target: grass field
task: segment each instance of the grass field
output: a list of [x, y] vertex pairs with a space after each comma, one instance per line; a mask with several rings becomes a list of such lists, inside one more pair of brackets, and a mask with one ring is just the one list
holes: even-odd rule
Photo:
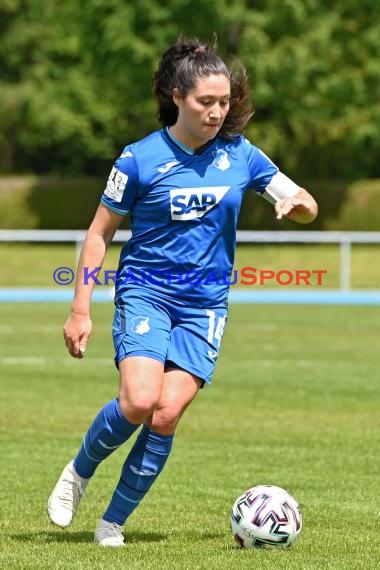
[[[125, 527], [127, 548], [116, 550], [102, 549], [93, 544], [93, 531], [117, 480], [123, 459], [131, 444], [127, 444], [100, 466], [71, 528], [63, 531], [49, 524], [46, 514], [46, 501], [64, 464], [76, 453], [86, 427], [100, 407], [117, 392], [117, 375], [113, 365], [110, 332], [112, 304], [93, 305], [94, 333], [85, 360], [78, 362], [66, 355], [60, 332], [69, 307], [61, 304], [1, 304], [0, 308], [1, 448], [1, 523], [0, 567], [7, 569], [72, 569], [223, 570], [247, 568], [261, 570], [320, 570], [378, 569], [380, 565], [380, 503], [379, 499], [380, 445], [380, 400], [379, 363], [380, 307], [339, 306], [232, 306], [212, 389], [206, 387], [186, 413], [179, 428], [171, 458], [155, 486]], [[249, 486], [270, 483], [280, 485], [295, 495], [302, 507], [305, 524], [297, 546], [285, 551], [241, 551], [235, 546], [229, 527], [229, 509], [236, 497]]]

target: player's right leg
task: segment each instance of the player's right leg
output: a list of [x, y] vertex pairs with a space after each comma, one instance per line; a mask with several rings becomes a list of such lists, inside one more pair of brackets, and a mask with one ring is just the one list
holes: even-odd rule
[[123, 416], [118, 400], [114, 399], [107, 403], [91, 424], [85, 436], [78, 454], [64, 469], [48, 501], [48, 514], [52, 523], [64, 528], [70, 525], [89, 481], [99, 464], [131, 436], [139, 426], [141, 422], [134, 423], [129, 421]]
[[145, 419], [151, 415], [159, 400], [163, 376], [163, 364], [153, 359], [141, 357], [126, 358], [130, 363], [130, 382], [121, 386], [120, 394], [123, 410], [120, 405], [119, 398], [111, 401], [101, 410], [89, 427], [77, 456], [64, 469], [48, 501], [48, 514], [52, 523], [63, 528], [70, 525], [78, 507], [87, 485], [100, 463], [125, 442], [132, 435]]
[[74, 467], [72, 460], [64, 469], [59, 479], [48, 500], [48, 514], [51, 522], [56, 525], [64, 528], [70, 525], [80, 501], [83, 495], [89, 479], [87, 478], [81, 478]]
[[[101, 410], [91, 425], [85, 436], [79, 454], [64, 469], [49, 499], [48, 506], [48, 514], [52, 523], [64, 528], [70, 525], [83, 495], [84, 490], [99, 464], [130, 437], [147, 417], [151, 415], [159, 400], [162, 386], [166, 346], [169, 336], [170, 323], [167, 313], [157, 308], [151, 313], [151, 308], [138, 296], [130, 295], [126, 304], [116, 307], [113, 332], [116, 356], [115, 363], [125, 359], [130, 362], [127, 382], [121, 382], [119, 398], [111, 401]], [[146, 358], [144, 354], [151, 354], [152, 346], [154, 357]]]

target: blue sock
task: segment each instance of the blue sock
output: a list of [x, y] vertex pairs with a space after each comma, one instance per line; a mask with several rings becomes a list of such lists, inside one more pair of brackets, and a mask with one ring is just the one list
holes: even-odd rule
[[123, 466], [121, 476], [112, 498], [110, 504], [102, 518], [109, 522], [117, 522], [120, 526], [124, 524], [127, 518], [139, 504], [154, 482], [162, 470], [171, 451], [174, 434], [168, 436], [157, 434], [144, 425]]
[[84, 478], [88, 478], [92, 476], [99, 464], [129, 438], [139, 426], [139, 424], [133, 424], [124, 418], [121, 411], [118, 400], [115, 399], [108, 402], [96, 417], [85, 435], [80, 451], [74, 460], [74, 466], [78, 474]]

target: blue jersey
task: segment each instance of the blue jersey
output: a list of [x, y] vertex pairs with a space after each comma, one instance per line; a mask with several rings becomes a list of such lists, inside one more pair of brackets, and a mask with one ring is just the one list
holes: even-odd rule
[[269, 158], [242, 136], [237, 136], [228, 141], [218, 136], [199, 151], [193, 152], [174, 138], [168, 129], [164, 128], [126, 147], [114, 165], [101, 201], [108, 208], [121, 215], [131, 214], [131, 238], [122, 248], [116, 286], [116, 298], [123, 296], [128, 290], [142, 287], [153, 293], [169, 297], [178, 303], [208, 308], [226, 305], [234, 260], [237, 220], [243, 197], [247, 189], [251, 188], [262, 195], [278, 169]]

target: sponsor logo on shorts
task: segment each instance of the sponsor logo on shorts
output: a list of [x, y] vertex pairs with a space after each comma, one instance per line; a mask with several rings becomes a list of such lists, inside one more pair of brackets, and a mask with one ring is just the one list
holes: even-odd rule
[[208, 350], [208, 354], [209, 358], [216, 359], [218, 357], [219, 353], [220, 352], [216, 351]]

